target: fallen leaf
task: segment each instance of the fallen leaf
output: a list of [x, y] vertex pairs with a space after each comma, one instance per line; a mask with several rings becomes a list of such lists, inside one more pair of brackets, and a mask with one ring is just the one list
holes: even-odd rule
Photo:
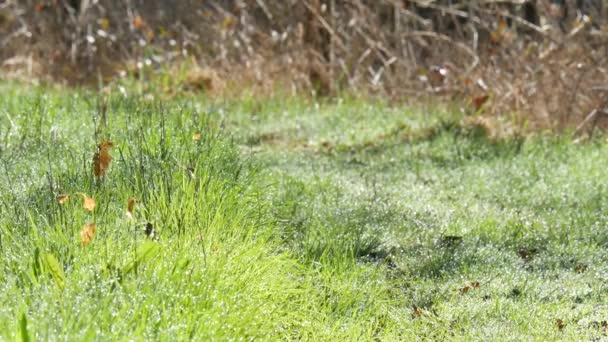
[[497, 29], [490, 33], [490, 38], [493, 43], [498, 43], [503, 40], [504, 37], [508, 27], [507, 23], [504, 19], [500, 19], [498, 23], [496, 28]]
[[471, 287], [467, 285], [467, 286], [462, 287], [464, 288], [459, 289], [459, 292], [462, 294], [467, 293], [470, 289], [471, 291]]
[[80, 233], [81, 240], [81, 244], [84, 248], [85, 247], [89, 244], [90, 244], [94, 237], [96, 230], [96, 224], [94, 223], [90, 223], [84, 225]]
[[192, 140], [197, 141], [201, 139], [201, 133], [195, 133], [194, 135], [193, 133]]
[[137, 201], [134, 197], [132, 197], [128, 200], [127, 209], [127, 213], [128, 213], [132, 216], [134, 213], [134, 207]]
[[137, 15], [133, 20], [133, 27], [138, 30], [142, 29], [147, 26], [145, 22], [141, 16], [139, 15]]
[[109, 153], [108, 149], [113, 147], [113, 143], [109, 141], [102, 141], [98, 146], [98, 148], [93, 158], [93, 167], [94, 175], [99, 178], [103, 176], [109, 166], [112, 159], [111, 155]]
[[566, 325], [566, 323], [561, 319], [557, 319], [556, 321], [556, 325], [559, 331], [562, 331], [563, 329]]
[[489, 95], [482, 95], [484, 96], [479, 96], [472, 99], [471, 101], [475, 110], [475, 111], [479, 111], [482, 107], [487, 101], [489, 99]]
[[424, 315], [424, 311], [420, 308], [415, 305], [414, 305], [412, 309], [412, 317], [415, 318], [420, 317]]
[[473, 282], [468, 285], [464, 286], [463, 288], [459, 289], [459, 292], [462, 294], [466, 293], [473, 289], [481, 287], [479, 282]]
[[57, 202], [62, 205], [66, 203], [69, 199], [70, 196], [67, 194], [60, 194], [56, 196], [56, 198]]
[[90, 197], [83, 193], [79, 193], [83, 196], [83, 207], [84, 209], [89, 211], [93, 211], [96, 205], [96, 203], [94, 199]]

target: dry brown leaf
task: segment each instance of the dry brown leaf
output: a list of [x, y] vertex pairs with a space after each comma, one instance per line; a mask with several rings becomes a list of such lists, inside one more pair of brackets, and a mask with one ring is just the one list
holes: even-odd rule
[[464, 287], [459, 289], [459, 292], [462, 294], [464, 294], [468, 292], [473, 289], [478, 288], [479, 288], [481, 284], [480, 283], [476, 281], [477, 282], [473, 282], [468, 285], [464, 286]]
[[496, 28], [497, 29], [490, 33], [490, 40], [494, 43], [500, 43], [505, 37], [506, 31], [507, 33], [508, 26], [507, 22], [503, 19], [500, 19], [498, 23]]
[[56, 198], [57, 202], [61, 205], [65, 204], [69, 199], [69, 194], [60, 194], [56, 196]]
[[91, 243], [94, 237], [96, 230], [96, 224], [94, 223], [90, 223], [84, 225], [80, 233], [81, 241], [81, 245], [84, 247]]
[[145, 31], [145, 35], [146, 37], [149, 41], [153, 39], [155, 35], [153, 30], [148, 27], [146, 27]]
[[561, 319], [557, 319], [556, 321], [556, 325], [559, 331], [562, 331], [563, 329], [566, 325], [566, 323]]
[[99, 178], [104, 175], [111, 162], [112, 158], [108, 150], [109, 148], [113, 147], [113, 143], [109, 141], [103, 141], [98, 145], [98, 149], [93, 158], [93, 171], [95, 176]]
[[420, 308], [415, 305], [414, 305], [412, 309], [412, 317], [415, 318], [421, 317], [425, 315], [424, 311]]
[[142, 29], [147, 26], [147, 25], [143, 18], [139, 15], [137, 15], [133, 20], [133, 27], [138, 30]]
[[467, 285], [468, 286], [464, 286], [464, 287], [459, 289], [459, 292], [462, 294], [467, 293], [470, 289], [471, 291], [471, 287]]
[[472, 99], [471, 102], [475, 110], [475, 111], [479, 111], [482, 107], [487, 101], [489, 99], [489, 95], [481, 95], [483, 96], [479, 96]]
[[134, 207], [137, 202], [137, 200], [133, 197], [132, 197], [128, 200], [126, 216], [129, 218], [132, 218], [134, 214]]
[[133, 213], [135, 204], [137, 203], [137, 200], [133, 197], [129, 199], [128, 202], [127, 210], [132, 213]]
[[96, 205], [96, 203], [94, 199], [90, 197], [83, 193], [80, 194], [83, 196], [83, 207], [84, 209], [89, 211], [93, 211]]

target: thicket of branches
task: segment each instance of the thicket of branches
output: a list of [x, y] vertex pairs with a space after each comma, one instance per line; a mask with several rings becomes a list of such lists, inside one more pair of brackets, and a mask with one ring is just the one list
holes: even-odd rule
[[290, 89], [326, 96], [349, 90], [377, 93], [396, 99], [423, 99], [439, 97], [460, 102], [470, 112], [506, 115], [519, 124], [555, 129], [579, 125], [580, 132], [595, 127], [607, 113], [608, 93], [608, 32], [602, 0], [513, 0], [509, 1], [403, 0], [189, 0], [171, 1], [155, 0], [0, 0], [0, 59], [5, 74], [27, 71], [28, 75], [44, 74], [73, 83], [98, 82], [138, 68], [155, 68], [193, 58], [202, 70], [212, 70], [219, 80], [260, 87], [281, 85]]

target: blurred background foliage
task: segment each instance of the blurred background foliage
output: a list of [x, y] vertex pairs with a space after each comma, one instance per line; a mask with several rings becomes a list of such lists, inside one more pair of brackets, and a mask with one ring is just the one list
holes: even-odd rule
[[488, 0], [468, 1], [446, 0], [293, 0], [279, 1], [257, 0], [188, 0], [172, 1], [154, 0], [0, 0], [0, 62], [3, 77], [103, 87], [129, 75], [146, 82], [159, 74], [170, 75], [163, 91], [171, 95], [184, 91], [212, 93], [233, 93], [246, 89], [262, 94], [284, 91], [295, 94], [329, 97], [346, 92], [382, 96], [398, 102], [443, 101], [460, 103], [461, 110], [505, 121], [520, 128], [557, 131], [569, 128], [583, 134], [603, 125], [608, 99], [606, 60], [608, 54], [606, 8], [603, 0]]

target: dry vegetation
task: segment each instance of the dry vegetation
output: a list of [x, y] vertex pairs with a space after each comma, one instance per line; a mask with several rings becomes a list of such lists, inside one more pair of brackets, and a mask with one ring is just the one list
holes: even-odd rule
[[57, 80], [71, 84], [105, 84], [125, 73], [138, 76], [143, 70], [172, 70], [183, 61], [195, 61], [183, 79], [183, 90], [207, 91], [213, 88], [242, 89], [243, 83], [258, 92], [270, 91], [279, 85], [294, 92], [330, 96], [346, 91], [381, 94], [397, 101], [455, 101], [467, 112], [503, 119], [521, 128], [557, 131], [572, 127], [582, 134], [602, 126], [602, 117], [607, 115], [608, 89], [607, 85], [608, 31], [605, 24], [606, 16], [601, 0], [582, 1], [526, 0], [501, 1], [303, 0], [276, 1], [260, 0], [173, 1], [111, 0], [0, 0], [0, 60], [4, 76]]

